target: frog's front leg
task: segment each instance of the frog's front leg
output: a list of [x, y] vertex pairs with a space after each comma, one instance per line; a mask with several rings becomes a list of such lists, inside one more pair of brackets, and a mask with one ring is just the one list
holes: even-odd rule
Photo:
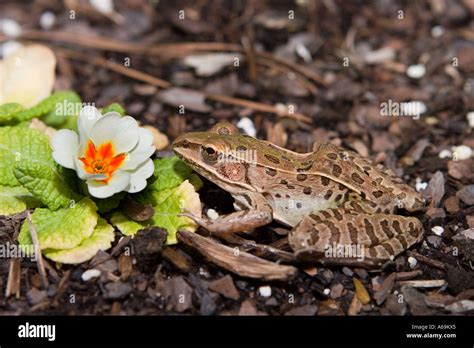
[[356, 265], [370, 268], [379, 267], [422, 239], [423, 229], [422, 224], [418, 219], [391, 214], [369, 214], [356, 212], [342, 208], [321, 211], [304, 218], [290, 233], [288, 238], [290, 245], [298, 258], [308, 261], [317, 261], [326, 264], [337, 264]]
[[245, 194], [245, 196], [248, 201], [248, 206], [253, 207], [252, 209], [239, 211], [229, 214], [221, 216], [214, 220], [185, 213], [180, 215], [186, 216], [195, 221], [198, 225], [215, 234], [223, 234], [240, 232], [256, 228], [268, 224], [273, 220], [272, 209], [263, 195], [256, 193]]

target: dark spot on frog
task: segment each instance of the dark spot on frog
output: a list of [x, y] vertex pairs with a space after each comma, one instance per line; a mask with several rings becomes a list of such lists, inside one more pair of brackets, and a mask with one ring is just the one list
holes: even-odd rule
[[383, 195], [383, 191], [379, 190], [372, 192], [374, 196], [374, 197], [379, 198]]
[[339, 194], [335, 197], [335, 201], [340, 201], [342, 199], [343, 195], [342, 194]]
[[297, 174], [296, 178], [298, 182], [299, 181], [305, 181], [307, 179], [307, 175], [305, 174]]
[[281, 194], [278, 193], [276, 194], [275, 195], [276, 198], [281, 198]]
[[362, 179], [358, 173], [352, 173], [351, 175], [351, 179], [355, 182], [359, 184], [363, 184], [364, 182], [364, 180]]
[[274, 169], [270, 168], [266, 168], [265, 171], [267, 175], [274, 177], [277, 173], [278, 172]]
[[407, 197], [406, 193], [403, 192], [397, 195], [398, 200], [399, 199], [405, 199]]
[[244, 145], [241, 145], [237, 146], [236, 150], [239, 151], [247, 151], [247, 147], [243, 146]]
[[328, 158], [332, 160], [336, 160], [338, 156], [337, 155], [336, 153], [329, 153], [327, 154], [327, 158]]
[[286, 193], [285, 198], [290, 198], [290, 196], [291, 195], [287, 194]]
[[289, 183], [287, 181], [283, 179], [283, 180], [280, 181], [280, 184], [285, 185]]
[[275, 164], [280, 164], [280, 160], [275, 156], [269, 154], [265, 154], [264, 157], [269, 161]]
[[299, 201], [297, 204], [296, 202], [296, 206], [299, 210], [302, 206], [302, 205]]
[[339, 177], [342, 173], [342, 168], [338, 165], [334, 164], [332, 169], [332, 173], [335, 177]]
[[295, 186], [289, 184], [288, 183], [287, 188], [292, 190], [295, 189]]
[[333, 191], [331, 190], [329, 190], [325, 193], [324, 198], [325, 200], [329, 200], [333, 193]]
[[322, 176], [321, 178], [321, 182], [323, 186], [325, 186], [329, 185], [330, 181], [327, 177]]
[[308, 195], [311, 194], [312, 191], [311, 187], [306, 187], [303, 189], [303, 193]]

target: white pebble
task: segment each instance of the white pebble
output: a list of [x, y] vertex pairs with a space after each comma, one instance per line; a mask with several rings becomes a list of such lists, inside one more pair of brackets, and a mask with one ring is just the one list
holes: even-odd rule
[[90, 4], [98, 11], [104, 14], [111, 14], [114, 10], [114, 5], [112, 0], [89, 0]]
[[442, 236], [444, 232], [444, 228], [440, 226], [435, 226], [433, 227], [432, 227], [431, 231], [435, 234], [439, 236]]
[[242, 129], [246, 134], [252, 137], [256, 137], [257, 132], [252, 120], [247, 117], [244, 117], [240, 119], [237, 124], [237, 127]]
[[426, 69], [424, 65], [422, 64], [415, 64], [417, 65], [412, 65], [408, 67], [406, 72], [409, 77], [414, 79], [418, 79], [424, 76], [426, 72]]
[[7, 18], [5, 19], [0, 20], [0, 31], [4, 33], [7, 36], [12, 37], [16, 37], [20, 36], [22, 31], [20, 26], [17, 22], [12, 19]]
[[5, 58], [13, 53], [23, 46], [22, 44], [18, 42], [13, 40], [9, 40], [0, 45], [0, 51], [2, 55], [3, 58]]
[[427, 182], [423, 182], [422, 183], [421, 178], [416, 178], [416, 183], [415, 187], [417, 192], [419, 192], [425, 190], [427, 188], [428, 184]]
[[325, 288], [323, 291], [324, 295], [328, 296], [330, 294], [331, 290], [329, 288]]
[[52, 12], [48, 11], [45, 11], [41, 16], [39, 20], [40, 25], [42, 29], [47, 30], [51, 29], [54, 25], [56, 20], [56, 16]]
[[417, 259], [411, 256], [408, 258], [408, 262], [411, 269], [415, 268], [418, 262]]
[[270, 297], [272, 295], [272, 291], [270, 286], [262, 286], [258, 289], [260, 296], [265, 297]]
[[452, 152], [450, 150], [446, 149], [442, 150], [439, 154], [438, 157], [442, 159], [447, 158], [451, 158], [452, 156]]
[[434, 26], [431, 30], [431, 33], [432, 37], [437, 38], [443, 35], [444, 33], [444, 28], [442, 26], [436, 25], [438, 26]]
[[83, 281], [87, 282], [88, 281], [91, 279], [99, 277], [101, 275], [101, 271], [96, 269], [89, 269], [84, 272], [81, 277]]
[[212, 220], [216, 220], [218, 217], [219, 219], [219, 215], [216, 210], [212, 209], [208, 209], [206, 213], [208, 217]]
[[474, 111], [472, 111], [468, 113], [466, 117], [467, 117], [468, 123], [470, 128], [474, 128]]
[[469, 146], [463, 145], [459, 145], [461, 146], [454, 146], [451, 148], [453, 153], [453, 159], [458, 160], [464, 160], [469, 159], [472, 155], [473, 151], [472, 150]]

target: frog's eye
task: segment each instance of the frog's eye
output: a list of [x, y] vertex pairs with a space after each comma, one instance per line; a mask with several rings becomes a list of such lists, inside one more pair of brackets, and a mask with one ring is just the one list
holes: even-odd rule
[[212, 146], [211, 145], [207, 145], [202, 148], [202, 156], [205, 161], [210, 163], [214, 163], [217, 161], [218, 157], [218, 153], [216, 149]]

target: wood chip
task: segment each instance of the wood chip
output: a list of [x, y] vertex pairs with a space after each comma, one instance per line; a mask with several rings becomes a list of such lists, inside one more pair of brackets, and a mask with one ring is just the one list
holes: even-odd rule
[[178, 231], [177, 236], [180, 241], [189, 246], [194, 248], [202, 254], [209, 261], [225, 269], [241, 276], [265, 280], [287, 280], [292, 278], [296, 275], [297, 271], [295, 267], [284, 265], [280, 265], [257, 257], [251, 254], [241, 251], [237, 249], [225, 246], [213, 240], [188, 231]]
[[354, 278], [352, 279], [355, 287], [356, 293], [358, 298], [362, 304], [368, 304], [370, 301], [370, 296], [368, 292], [364, 286], [361, 281], [356, 278]]
[[167, 260], [173, 264], [177, 269], [184, 273], [189, 273], [190, 269], [191, 271], [191, 266], [188, 260], [185, 256], [183, 256], [181, 252], [169, 246], [165, 246], [167, 247], [164, 247], [161, 254], [163, 258]]
[[358, 314], [362, 308], [362, 304], [359, 299], [357, 295], [358, 294], [354, 294], [350, 305], [347, 314], [350, 316], [354, 316]]
[[443, 279], [435, 280], [415, 280], [401, 281], [400, 284], [402, 286], [408, 286], [418, 288], [424, 288], [441, 287], [447, 284], [445, 280]]
[[5, 296], [7, 298], [14, 294], [18, 300], [20, 297], [20, 291], [21, 269], [21, 260], [17, 258], [10, 260], [9, 273], [6, 287]]
[[127, 281], [131, 274], [133, 270], [133, 265], [131, 256], [124, 254], [119, 255], [118, 266], [120, 273], [120, 277], [122, 281]]

